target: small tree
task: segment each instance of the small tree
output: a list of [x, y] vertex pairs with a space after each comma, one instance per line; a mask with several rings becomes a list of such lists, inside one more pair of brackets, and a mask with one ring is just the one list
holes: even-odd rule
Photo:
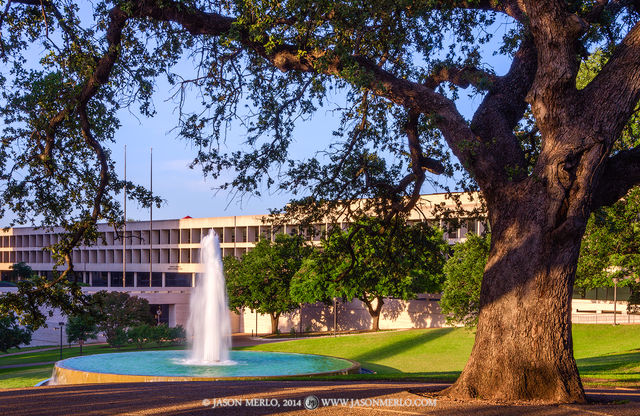
[[90, 339], [97, 339], [98, 330], [95, 317], [88, 313], [85, 313], [69, 317], [66, 327], [66, 331], [68, 342], [71, 343], [78, 342], [80, 346], [80, 355], [82, 355], [82, 351], [83, 343]]
[[181, 344], [185, 342], [186, 340], [186, 332], [184, 328], [180, 325], [177, 325], [177, 326], [169, 328], [169, 338], [172, 343], [177, 344]]
[[32, 268], [27, 264], [23, 262], [13, 264], [10, 268], [12, 269], [11, 276], [12, 280], [16, 281], [18, 280], [22, 280], [31, 278], [34, 274]]
[[138, 325], [146, 323], [150, 324], [154, 322], [151, 314], [149, 304], [147, 300], [121, 292], [100, 291], [93, 295], [92, 314], [96, 316], [98, 329], [105, 334], [108, 343], [113, 346], [123, 345], [122, 339], [126, 337], [125, 329]]
[[283, 234], [278, 234], [273, 243], [268, 240], [262, 240], [249, 252], [239, 260], [231, 256], [224, 259], [226, 281], [230, 308], [235, 309], [247, 307], [264, 314], [269, 314], [271, 318], [272, 334], [277, 332], [280, 314], [295, 310], [299, 305], [291, 299], [289, 292], [290, 283], [293, 276], [299, 269], [304, 259], [311, 252], [311, 248], [306, 244], [301, 236], [291, 236]]
[[17, 319], [14, 314], [11, 314], [0, 318], [0, 351], [5, 352], [11, 348], [18, 347], [23, 344], [28, 344], [31, 342], [32, 330], [28, 327], [23, 328], [19, 326]]
[[347, 231], [334, 231], [322, 244], [322, 250], [305, 262], [293, 281], [291, 291], [293, 299], [298, 302], [312, 303], [319, 301], [327, 302], [335, 296], [349, 300], [357, 298], [365, 304], [372, 319], [372, 330], [379, 331], [379, 318], [386, 297], [393, 297], [406, 300], [414, 298], [417, 294], [430, 291], [439, 291], [443, 280], [442, 269], [448, 248], [441, 230], [431, 228], [425, 222], [409, 226], [402, 218], [387, 227], [381, 220], [374, 218], [366, 218], [358, 222]]
[[151, 335], [153, 331], [153, 327], [147, 324], [141, 324], [129, 328], [126, 332], [128, 340], [136, 345], [138, 349], [142, 349], [145, 344], [151, 341], [152, 336]]
[[490, 235], [480, 236], [472, 234], [467, 234], [467, 240], [454, 246], [454, 253], [447, 261], [444, 267], [445, 281], [440, 305], [443, 313], [447, 315], [447, 323], [462, 323], [467, 326], [473, 326], [477, 325], [480, 297], [480, 289], [483, 275], [489, 252], [490, 242]]

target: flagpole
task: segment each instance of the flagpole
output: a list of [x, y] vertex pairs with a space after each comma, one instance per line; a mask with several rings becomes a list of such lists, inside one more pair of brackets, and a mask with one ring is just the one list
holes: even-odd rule
[[123, 269], [122, 284], [123, 289], [125, 287], [126, 271], [126, 231], [127, 213], [126, 209], [127, 205], [127, 188], [126, 183], [127, 179], [126, 166], [126, 145], [124, 145], [124, 199], [123, 203], [124, 207], [124, 212], [123, 235], [123, 250], [122, 254], [123, 258], [122, 261], [123, 261], [122, 265]]
[[152, 287], [152, 272], [153, 266], [152, 268], [153, 254], [153, 240], [152, 235], [153, 227], [152, 225], [153, 217], [153, 165], [152, 146], [150, 149], [150, 189], [151, 199], [150, 210], [149, 233], [150, 250], [149, 257], [149, 286]]

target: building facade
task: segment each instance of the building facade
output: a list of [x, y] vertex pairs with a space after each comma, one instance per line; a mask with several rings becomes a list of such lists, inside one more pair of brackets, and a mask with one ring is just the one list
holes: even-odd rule
[[[200, 243], [203, 237], [212, 231], [218, 234], [223, 256], [233, 255], [240, 257], [255, 246], [261, 238], [274, 239], [277, 233], [297, 233], [299, 228], [293, 223], [276, 228], [266, 223], [263, 215], [236, 216], [166, 220], [127, 222], [126, 231], [103, 224], [98, 225], [99, 237], [94, 245], [77, 247], [72, 254], [74, 269], [86, 286], [83, 290], [87, 293], [93, 293], [99, 290], [112, 290], [123, 291], [147, 299], [154, 311], [160, 310], [160, 320], [170, 325], [185, 325], [189, 311], [189, 294], [201, 270], [200, 257]], [[46, 276], [51, 275], [54, 265], [50, 252], [44, 249], [59, 240], [59, 232], [27, 227], [17, 227], [0, 230], [0, 277], [5, 281], [11, 279], [11, 265], [24, 261], [37, 273]], [[455, 205], [443, 194], [423, 195], [408, 221], [434, 221], [431, 213], [435, 205], [442, 207]], [[268, 332], [269, 317], [256, 317], [250, 310], [241, 315], [232, 314], [232, 324], [234, 332]], [[464, 240], [467, 232], [481, 233], [484, 229], [482, 222], [471, 218], [456, 229], [449, 227], [446, 237], [452, 243]], [[319, 330], [325, 312], [321, 307], [310, 305], [302, 312], [303, 321], [306, 313], [311, 324], [303, 324]], [[283, 331], [300, 325], [300, 312], [297, 317], [282, 317]], [[462, 196], [463, 208], [472, 209], [478, 201], [474, 197]], [[347, 315], [358, 315], [362, 312], [367, 313], [356, 303], [348, 310]], [[321, 232], [326, 230], [329, 224], [317, 224], [316, 229]], [[318, 242], [321, 238], [319, 233], [310, 239]], [[341, 223], [336, 225], [347, 228], [348, 224]], [[435, 225], [446, 226], [441, 221]], [[343, 320], [343, 326], [350, 324]], [[363, 321], [360, 317], [353, 321]]]
[[[233, 255], [240, 257], [255, 246], [261, 238], [273, 239], [277, 233], [297, 233], [297, 225], [291, 224], [276, 228], [264, 222], [265, 217], [260, 215], [203, 218], [128, 222], [125, 231], [102, 223], [98, 225], [99, 238], [94, 245], [77, 247], [72, 254], [75, 269], [86, 286], [83, 291], [90, 294], [100, 290], [122, 291], [147, 299], [160, 321], [172, 326], [185, 325], [189, 314], [189, 295], [201, 270], [200, 244], [203, 237], [212, 231], [218, 234], [223, 256]], [[54, 266], [50, 253], [44, 249], [59, 240], [59, 232], [27, 227], [18, 227], [0, 230], [0, 278], [11, 281], [11, 265], [24, 261], [39, 275], [50, 275]], [[444, 322], [438, 305], [439, 295], [423, 294], [413, 301], [387, 300], [383, 309], [380, 324], [381, 328], [404, 328], [441, 326]], [[465, 240], [467, 232], [481, 234], [484, 230], [482, 219], [468, 218], [454, 226], [433, 218], [433, 207], [453, 208], [455, 204], [444, 194], [423, 195], [409, 217], [409, 221], [430, 221], [446, 230], [445, 237], [452, 244]], [[303, 305], [301, 309], [281, 318], [280, 328], [282, 332], [333, 329], [333, 310], [322, 305]], [[358, 300], [337, 306], [338, 330], [369, 328], [370, 319], [365, 307]], [[249, 309], [238, 314], [231, 312], [233, 332], [264, 333], [271, 331], [269, 316], [258, 316]], [[471, 211], [478, 202], [477, 195], [462, 195], [460, 197], [463, 209]], [[317, 231], [325, 231], [330, 224], [316, 224]], [[65, 317], [55, 316], [51, 318], [53, 325]], [[16, 290], [10, 287], [1, 287], [0, 291]], [[319, 234], [309, 240], [320, 241]], [[346, 228], [349, 224], [341, 223], [336, 225]]]

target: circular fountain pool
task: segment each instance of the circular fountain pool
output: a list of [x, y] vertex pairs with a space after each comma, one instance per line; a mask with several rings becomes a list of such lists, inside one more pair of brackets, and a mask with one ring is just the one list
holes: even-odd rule
[[55, 364], [52, 384], [107, 383], [163, 381], [194, 381], [240, 379], [263, 379], [297, 375], [341, 374], [359, 373], [360, 365], [356, 362], [345, 359], [318, 355], [249, 351], [232, 351], [230, 358], [234, 363], [222, 365], [193, 365], [185, 363], [189, 351], [167, 350], [102, 354], [65, 359]]

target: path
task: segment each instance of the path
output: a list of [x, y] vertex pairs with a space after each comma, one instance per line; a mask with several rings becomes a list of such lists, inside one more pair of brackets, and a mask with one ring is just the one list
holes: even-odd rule
[[[213, 415], [274, 415], [278, 414], [295, 415], [418, 415], [526, 415], [567, 415], [634, 416], [640, 414], [640, 391], [625, 389], [587, 389], [588, 397], [599, 402], [587, 404], [519, 406], [515, 405], [500, 405], [479, 401], [462, 402], [438, 398], [433, 407], [424, 395], [446, 385], [405, 382], [361, 381], [223, 381], [219, 382], [197, 382], [145, 383], [50, 386], [35, 388], [0, 390], [0, 414], [46, 416], [77, 414], [106, 415], [120, 414], [135, 415]], [[319, 407], [311, 413], [303, 407], [304, 400], [311, 395], [318, 397]]]
[[17, 368], [24, 367], [32, 367], [46, 365], [53, 364], [57, 361], [48, 361], [46, 362], [27, 363], [21, 364], [16, 364], [0, 366], [0, 370], [3, 369]]
[[36, 349], [32, 349], [23, 351], [19, 351], [14, 353], [9, 353], [0, 355], [0, 358], [19, 355], [27, 354], [37, 352], [41, 352], [59, 349], [59, 346], [55, 346], [53, 347], [49, 347]]

